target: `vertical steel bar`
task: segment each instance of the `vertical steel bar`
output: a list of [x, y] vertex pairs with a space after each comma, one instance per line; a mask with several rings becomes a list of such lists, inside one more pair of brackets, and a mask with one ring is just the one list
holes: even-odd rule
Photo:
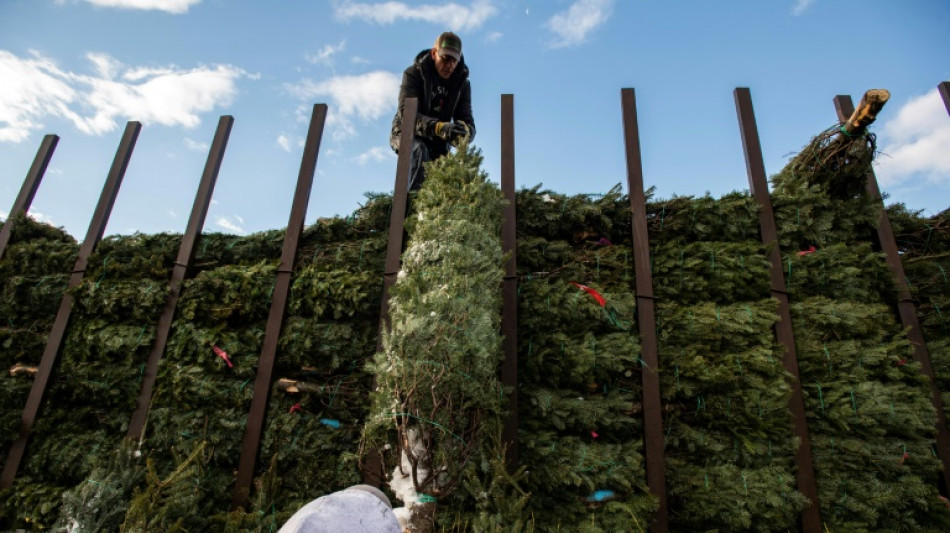
[[943, 81], [938, 86], [938, 90], [941, 95], [948, 112], [950, 114], [950, 81]]
[[253, 396], [246, 426], [232, 502], [234, 508], [247, 506], [253, 476], [271, 388], [271, 384], [279, 337], [283, 324], [294, 266], [300, 238], [303, 229], [327, 113], [327, 104], [315, 104], [313, 110], [284, 241], [263, 342], [261, 354], [259, 360]]
[[623, 120], [630, 205], [632, 216], [632, 233], [636, 283], [636, 302], [641, 344], [644, 433], [647, 483], [651, 492], [659, 499], [659, 506], [652, 520], [650, 530], [656, 533], [664, 533], [669, 530], [667, 494], [665, 480], [665, 468], [661, 395], [658, 371], [658, 349], [646, 209], [635, 94], [634, 88], [621, 89]]
[[232, 116], [221, 116], [219, 121], [186, 228], [172, 272], [168, 287], [169, 291], [162, 313], [159, 319], [155, 340], [143, 371], [142, 384], [136, 406], [131, 416], [127, 436], [141, 440], [157, 376], [158, 366], [164, 354], [173, 321], [182, 284], [188, 267], [194, 256], [195, 245], [203, 226], [234, 120]]
[[31, 167], [9, 214], [0, 232], [0, 260], [4, 255], [5, 249], [10, 240], [14, 217], [19, 214], [26, 214], [34, 198], [36, 192], [47, 168], [59, 139], [57, 135], [50, 134], [45, 136], [37, 152]]
[[775, 326], [775, 334], [778, 341], [785, 349], [783, 360], [784, 367], [792, 376], [792, 393], [789, 399], [789, 408], [792, 414], [793, 430], [800, 443], [795, 458], [798, 490], [812, 503], [800, 515], [803, 532], [821, 532], [820, 510], [810, 442], [799, 375], [799, 367], [791, 322], [788, 296], [783, 271], [773, 210], [768, 189], [764, 162], [749, 88], [736, 88], [734, 94], [750, 189], [759, 207], [759, 219], [761, 240], [768, 248], [771, 275], [770, 284], [771, 296], [779, 301], [779, 319]]
[[[937, 416], [936, 439], [937, 455], [943, 466], [941, 477], [943, 484], [942, 491], [946, 497], [950, 491], [950, 433], [948, 429], [941, 396], [936, 381], [928, 350], [919, 324], [915, 307], [909, 289], [891, 224], [881, 196], [875, 173], [871, 170], [867, 174], [866, 192], [871, 198], [880, 200], [882, 207], [882, 214], [877, 227], [877, 234], [880, 246], [885, 255], [886, 261], [894, 279], [898, 292], [898, 311], [903, 326], [908, 329], [908, 338], [914, 350], [914, 359], [921, 364], [921, 371], [929, 380], [933, 403]], [[855, 110], [850, 95], [838, 95], [833, 99], [839, 120], [846, 121]]]
[[98, 244], [104, 232], [141, 127], [140, 122], [128, 122], [87, 232], [82, 244], [68, 284], [67, 292], [62, 299], [22, 415], [19, 438], [12, 444], [0, 478], [0, 489], [12, 486], [27, 446], [33, 424], [44, 399], [49, 379], [53, 372], [71, 313], [73, 299], [68, 290], [78, 286], [83, 279], [89, 256]]
[[387, 251], [384, 269], [384, 280], [380, 316], [380, 327], [377, 346], [378, 351], [382, 349], [383, 330], [388, 330], [390, 326], [389, 311], [389, 292], [391, 287], [395, 282], [400, 266], [400, 258], [402, 250], [404, 223], [407, 209], [409, 177], [413, 144], [418, 103], [417, 98], [407, 98], [404, 104], [403, 125], [402, 125], [393, 198], [391, 211]]
[[503, 441], [507, 448], [506, 461], [509, 468], [514, 468], [517, 464], [519, 456], [518, 429], [518, 374], [517, 333], [518, 301], [517, 297], [516, 224], [515, 169], [513, 98], [513, 94], [502, 94], [501, 99], [501, 189], [507, 201], [503, 214], [502, 239], [503, 251], [510, 256], [505, 265], [503, 284], [502, 332], [505, 357], [501, 372], [501, 380], [504, 387], [510, 390], [508, 394], [508, 408], [509, 414], [503, 429]]
[[[382, 351], [384, 331], [388, 331], [391, 326], [389, 315], [389, 292], [396, 279], [400, 266], [400, 259], [402, 251], [404, 223], [407, 209], [409, 177], [418, 103], [417, 98], [405, 98], [404, 109], [390, 220], [388, 241], [383, 280], [380, 313], [380, 324], [377, 342], [377, 350]], [[364, 483], [378, 487], [384, 478], [382, 470], [382, 458], [378, 450], [370, 450], [363, 468], [362, 475]]]

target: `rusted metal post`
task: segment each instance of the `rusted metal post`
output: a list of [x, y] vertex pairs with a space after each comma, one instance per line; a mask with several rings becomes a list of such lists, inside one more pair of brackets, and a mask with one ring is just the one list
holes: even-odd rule
[[409, 175], [411, 164], [411, 159], [418, 103], [417, 98], [407, 98], [404, 104], [403, 125], [402, 125], [389, 229], [389, 234], [384, 271], [384, 282], [381, 302], [380, 319], [380, 328], [378, 338], [377, 349], [382, 350], [383, 332], [391, 327], [389, 315], [389, 292], [396, 279], [400, 266], [400, 260], [403, 242], [403, 234], [408, 198]]
[[55, 319], [22, 416], [19, 438], [12, 444], [0, 478], [0, 489], [12, 486], [27, 446], [33, 424], [44, 399], [49, 379], [53, 372], [72, 309], [73, 297], [68, 291], [77, 286], [83, 279], [89, 256], [95, 249], [102, 237], [139, 133], [141, 129], [141, 122], [129, 122], [124, 133], [85, 237], [82, 242], [68, 285]]
[[247, 506], [271, 388], [271, 382], [279, 338], [284, 319], [299, 240], [303, 229], [327, 113], [327, 104], [314, 104], [312, 114], [288, 224], [285, 235], [269, 314], [255, 380], [254, 392], [246, 426], [232, 502], [234, 508]]
[[[393, 196], [390, 218], [388, 243], [384, 270], [380, 312], [380, 322], [377, 343], [377, 351], [383, 350], [383, 335], [391, 326], [389, 315], [389, 292], [396, 279], [400, 266], [400, 259], [402, 251], [404, 225], [407, 208], [409, 177], [418, 103], [417, 98], [405, 98], [404, 109]], [[382, 469], [382, 458], [378, 450], [370, 450], [362, 468], [363, 483], [375, 486], [379, 486], [385, 478]]]
[[771, 295], [779, 302], [779, 319], [775, 325], [775, 334], [778, 341], [785, 349], [783, 363], [787, 372], [793, 376], [791, 384], [792, 393], [789, 399], [789, 408], [792, 414], [793, 430], [800, 443], [795, 458], [798, 490], [812, 503], [800, 515], [803, 532], [821, 532], [821, 521], [817, 487], [800, 379], [799, 367], [782, 264], [773, 210], [768, 188], [764, 163], [749, 88], [736, 88], [734, 94], [750, 189], [759, 207], [759, 218], [761, 241], [767, 246], [771, 277], [770, 282]]
[[632, 218], [632, 234], [636, 281], [636, 302], [641, 346], [644, 425], [644, 443], [647, 483], [651, 493], [659, 499], [659, 506], [652, 520], [650, 530], [655, 533], [664, 533], [669, 530], [667, 494], [665, 480], [664, 442], [661, 397], [658, 370], [658, 349], [646, 209], [635, 94], [634, 88], [621, 89], [621, 94], [629, 195]]
[[4, 255], [5, 249], [11, 237], [13, 221], [16, 215], [27, 213], [46, 170], [59, 139], [57, 135], [50, 134], [45, 136], [38, 150], [30, 169], [10, 212], [0, 232], [0, 260]]
[[938, 87], [939, 92], [941, 95], [948, 112], [950, 114], [950, 81], [944, 81], [939, 84]]
[[[887, 264], [892, 274], [898, 293], [898, 311], [902, 324], [908, 331], [908, 338], [914, 350], [914, 360], [921, 364], [921, 371], [929, 380], [932, 396], [932, 400], [937, 416], [936, 439], [937, 455], [943, 466], [941, 477], [943, 483], [942, 492], [946, 497], [950, 488], [950, 433], [948, 429], [941, 396], [936, 381], [928, 350], [918, 320], [915, 306], [911, 296], [893, 231], [886, 209], [882, 209], [882, 214], [877, 227], [877, 234], [880, 246], [885, 255]], [[833, 99], [839, 120], [845, 120], [855, 111], [850, 95], [838, 95]], [[879, 199], [883, 207], [883, 202], [874, 171], [870, 170], [867, 175], [866, 192], [872, 199]]]
[[136, 406], [131, 416], [127, 436], [136, 439], [142, 439], [146, 420], [158, 371], [158, 365], [164, 354], [181, 289], [188, 267], [194, 256], [195, 245], [203, 226], [234, 120], [232, 116], [221, 116], [204, 169], [187, 226], [180, 245], [178, 255], [173, 267], [168, 287], [168, 295], [161, 315], [158, 322], [156, 336], [142, 375], [142, 384]]
[[505, 359], [501, 372], [502, 385], [508, 390], [508, 417], [505, 422], [502, 437], [507, 449], [506, 460], [509, 469], [513, 469], [517, 464], [519, 456], [518, 429], [518, 383], [517, 322], [518, 302], [517, 293], [516, 228], [515, 166], [513, 100], [513, 94], [502, 94], [501, 99], [501, 189], [507, 201], [503, 214], [502, 239], [503, 251], [510, 257], [506, 263], [503, 281], [503, 304], [501, 324]]

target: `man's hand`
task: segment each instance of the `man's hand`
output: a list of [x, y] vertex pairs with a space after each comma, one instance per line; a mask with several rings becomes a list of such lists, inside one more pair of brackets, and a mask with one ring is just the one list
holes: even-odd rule
[[452, 137], [452, 133], [455, 126], [451, 123], [447, 122], [436, 122], [434, 127], [434, 131], [435, 135], [439, 137], [445, 141], [450, 141]]
[[456, 147], [463, 139], [467, 139], [470, 135], [470, 130], [467, 124], [463, 121], [458, 121], [453, 126], [450, 133], [449, 142]]

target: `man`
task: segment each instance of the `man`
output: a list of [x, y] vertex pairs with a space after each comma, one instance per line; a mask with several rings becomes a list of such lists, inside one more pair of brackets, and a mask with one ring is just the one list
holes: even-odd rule
[[343, 490], [319, 498], [307, 504], [295, 513], [281, 528], [278, 533], [401, 533], [402, 529], [386, 495], [377, 488], [367, 485], [356, 485]]
[[409, 190], [417, 190], [424, 180], [424, 163], [435, 159], [448, 153], [450, 145], [457, 145], [461, 139], [474, 137], [475, 129], [472, 113], [469, 71], [463, 59], [461, 39], [454, 33], [445, 31], [437, 39], [432, 48], [419, 53], [412, 64], [404, 72], [399, 95], [397, 112], [393, 120], [390, 141], [391, 147], [398, 153], [405, 99], [415, 97], [418, 101], [418, 110], [414, 130], [415, 135], [412, 150]]

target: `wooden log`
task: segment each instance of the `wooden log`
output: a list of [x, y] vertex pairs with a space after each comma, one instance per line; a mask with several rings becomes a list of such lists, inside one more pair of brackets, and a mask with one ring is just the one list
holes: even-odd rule
[[862, 133], [866, 127], [875, 121], [877, 115], [891, 96], [887, 89], [871, 89], [864, 94], [858, 106], [847, 121], [843, 125], [845, 132], [850, 135], [857, 135]]

